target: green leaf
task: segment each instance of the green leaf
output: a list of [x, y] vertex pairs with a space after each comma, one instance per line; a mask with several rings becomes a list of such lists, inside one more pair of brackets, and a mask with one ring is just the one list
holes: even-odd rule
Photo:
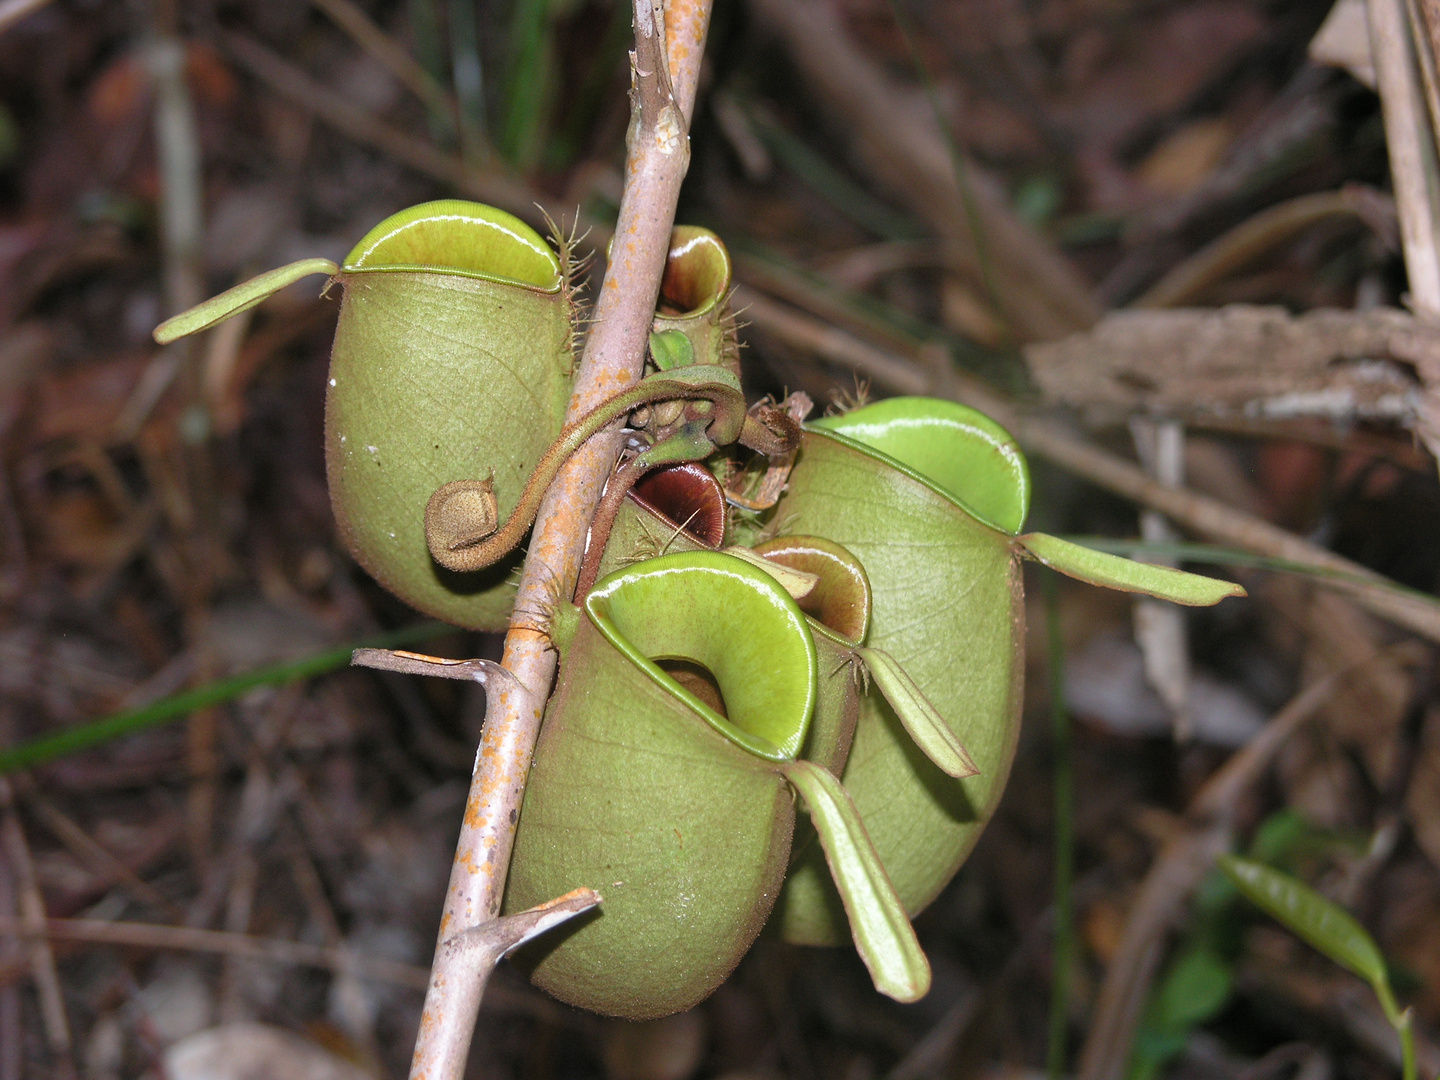
[[1184, 954], [1176, 960], [1159, 989], [1153, 1002], [1152, 1021], [1156, 1027], [1168, 1031], [1183, 1031], [1205, 1022], [1217, 1014], [1229, 998], [1232, 982], [1230, 967], [1222, 957], [1211, 948], [1201, 946]]
[[869, 970], [877, 990], [901, 1002], [914, 1002], [929, 992], [931, 970], [902, 905], [874, 849], [855, 808], [841, 784], [831, 773], [808, 761], [794, 761], [781, 766], [784, 775], [803, 796], [846, 911], [857, 950]]
[[1132, 1059], [1126, 1080], [1142, 1080], [1156, 1076], [1165, 1064], [1185, 1050], [1193, 1028], [1216, 1015], [1229, 998], [1232, 984], [1231, 970], [1224, 958], [1210, 945], [1202, 943], [1191, 947], [1173, 962], [1159, 986], [1151, 996], [1140, 1028], [1136, 1034]]
[[314, 274], [335, 275], [338, 271], [336, 264], [325, 258], [312, 258], [299, 261], [265, 272], [163, 322], [153, 332], [154, 339], [160, 344], [165, 345], [186, 336], [206, 330], [231, 317], [255, 306], [297, 281]]
[[899, 663], [887, 651], [862, 647], [855, 650], [865, 664], [873, 680], [916, 744], [930, 760], [950, 776], [960, 778], [977, 775], [979, 770], [963, 745], [942, 717]]
[[1246, 897], [1334, 962], [1365, 979], [1378, 988], [1388, 984], [1387, 968], [1379, 949], [1367, 931], [1348, 913], [1297, 879], [1258, 862], [1231, 855], [1221, 855], [1219, 865]]
[[1245, 590], [1237, 584], [1190, 573], [1172, 568], [1137, 562], [1102, 552], [1042, 533], [1029, 533], [1016, 539], [1028, 554], [1043, 564], [1070, 577], [1102, 587], [1145, 594], [1189, 606], [1210, 606], [1229, 596], [1246, 596]]

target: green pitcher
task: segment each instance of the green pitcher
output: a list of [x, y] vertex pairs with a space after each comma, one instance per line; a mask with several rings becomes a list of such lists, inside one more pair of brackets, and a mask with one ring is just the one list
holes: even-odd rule
[[[1018, 733], [1023, 675], [1024, 620], [1022, 558], [1036, 558], [1062, 573], [1098, 584], [1193, 604], [1210, 604], [1244, 591], [1229, 583], [1106, 555], [1042, 534], [1018, 535], [1029, 507], [1029, 476], [1023, 454], [1002, 427], [976, 411], [952, 402], [923, 398], [895, 398], [808, 425], [786, 492], [774, 512], [782, 532], [819, 535], [840, 543], [860, 559], [872, 585], [873, 604], [868, 643], [897, 661], [971, 756], [977, 773], [964, 778], [947, 775], [920, 750], [883, 694], [867, 693], [842, 779], [910, 916], [924, 909], [957, 872], [994, 810], [1008, 776]], [[838, 944], [844, 941], [843, 908], [814, 852], [802, 853], [790, 875], [777, 917], [784, 937], [797, 943]]]

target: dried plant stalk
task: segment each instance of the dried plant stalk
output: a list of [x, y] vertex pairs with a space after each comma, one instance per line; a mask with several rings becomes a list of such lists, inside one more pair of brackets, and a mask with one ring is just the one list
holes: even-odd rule
[[[528, 768], [557, 657], [544, 633], [525, 623], [527, 614], [551, 609], [558, 597], [568, 597], [578, 573], [589, 522], [619, 447], [617, 437], [601, 433], [571, 458], [547, 493], [537, 517], [502, 661], [518, 682], [497, 687], [490, 700], [441, 922], [440, 938], [411, 1069], [411, 1077], [444, 1080], [461, 1077], [486, 977], [503, 950], [478, 953], [452, 945], [497, 919]], [[688, 130], [711, 7], [709, 0], [634, 0], [636, 46], [632, 56], [632, 121], [628, 141], [625, 184], [612, 252], [566, 418], [569, 423], [639, 378], [664, 267], [677, 199], [689, 162]]]

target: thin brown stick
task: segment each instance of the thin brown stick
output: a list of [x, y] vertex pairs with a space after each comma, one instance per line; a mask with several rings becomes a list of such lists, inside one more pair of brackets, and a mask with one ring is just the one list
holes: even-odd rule
[[27, 774], [21, 773], [11, 777], [17, 791], [29, 811], [58, 839], [101, 878], [116, 882], [139, 902], [176, 915], [181, 914], [178, 907], [140, 877], [123, 862], [95, 840], [82, 828], [39, 791]]
[[359, 46], [377, 60], [432, 111], [455, 117], [457, 112], [454, 100], [446, 91], [414, 57], [371, 19], [369, 15], [351, 0], [310, 0]]
[[1440, 226], [1440, 212], [1431, 193], [1437, 167], [1435, 142], [1417, 69], [1405, 0], [1367, 0], [1371, 47], [1382, 104], [1387, 148], [1400, 219], [1401, 235], [1412, 302], [1418, 314], [1431, 320], [1440, 319], [1440, 254], [1435, 237]]
[[[711, 5], [708, 0], [634, 1], [636, 47], [632, 57], [632, 116], [623, 193], [613, 247], [566, 417], [570, 422], [639, 379], [667, 253], [676, 203], [689, 161], [688, 132]], [[502, 664], [516, 677], [517, 685], [493, 687], [441, 921], [440, 940], [411, 1068], [413, 1079], [454, 1080], [462, 1075], [485, 981], [500, 952], [467, 944], [509, 920], [497, 920], [524, 784], [548, 691], [556, 669], [556, 656], [546, 636], [515, 621], [507, 634]], [[573, 588], [593, 510], [620, 446], [616, 434], [602, 432], [571, 457], [546, 495], [536, 521], [515, 604], [516, 613], [544, 610]]]
[[906, 394], [927, 393], [953, 398], [984, 412], [1009, 429], [1026, 450], [1100, 486], [1162, 513], [1184, 528], [1257, 555], [1280, 559], [1317, 572], [1316, 584], [1348, 595], [1372, 612], [1431, 641], [1440, 642], [1440, 603], [1407, 591], [1381, 575], [1259, 518], [1192, 490], [1160, 484], [1134, 464], [1095, 446], [1058, 422], [1024, 412], [974, 381], [952, 372], [948, 365], [923, 365], [913, 359], [886, 352], [797, 311], [746, 293], [746, 316], [754, 326], [787, 343], [863, 373], [889, 392]]
[[[1437, 132], [1440, 128], [1440, 107], [1436, 93], [1436, 59], [1431, 49], [1435, 27], [1431, 7], [1429, 27], [1414, 0], [1367, 0], [1371, 54], [1380, 93], [1392, 182], [1395, 192], [1412, 309], [1424, 320], [1440, 323], [1440, 244], [1436, 244], [1440, 220], [1440, 202], [1435, 193], [1440, 180], [1440, 155], [1437, 151]], [[1422, 371], [1427, 384], [1420, 410], [1418, 432], [1430, 452], [1440, 460], [1440, 383]]]
[[85, 919], [47, 919], [37, 928], [23, 918], [0, 917], [0, 934], [30, 941], [62, 940], [161, 950], [203, 952], [250, 960], [343, 972], [414, 989], [425, 989], [430, 973], [421, 966], [353, 952], [345, 949], [230, 932], [178, 926]]
[[250, 37], [237, 33], [225, 33], [220, 39], [225, 48], [249, 73], [285, 98], [356, 141], [369, 146], [423, 174], [449, 185], [461, 194], [506, 209], [529, 221], [538, 219], [533, 191], [525, 184], [496, 172], [471, 169], [461, 160], [381, 120]]
[[934, 379], [912, 360], [880, 348], [833, 325], [780, 302], [763, 293], [744, 285], [737, 285], [733, 294], [734, 309], [754, 327], [789, 345], [860, 372], [891, 393], [914, 395], [930, 392]]
[[1338, 191], [1309, 194], [1285, 201], [1257, 213], [1202, 248], [1168, 272], [1129, 306], [1139, 308], [1179, 307], [1191, 302], [1208, 287], [1247, 263], [1316, 224], [1333, 218], [1356, 217], [1368, 223], [1380, 223], [1384, 197], [1369, 189], [1347, 187]]
[[[16, 921], [29, 931], [42, 933], [46, 918], [43, 899], [40, 894], [30, 851], [16, 814], [11, 786], [8, 780], [0, 778], [0, 855], [7, 860], [15, 885], [20, 915]], [[30, 969], [39, 1001], [42, 1021], [53, 1066], [59, 1076], [74, 1076], [70, 1029], [52, 951], [43, 936], [32, 941], [29, 952]]]
[[839, 6], [827, 0], [751, 0], [751, 9], [782, 38], [807, 87], [852, 138], [855, 154], [878, 182], [891, 189], [957, 247], [975, 275], [984, 276], [986, 256], [991, 258], [1002, 305], [1027, 339], [1047, 339], [1090, 325], [1099, 315], [1088, 286], [1056, 249], [1016, 217], [1000, 183], [969, 159], [964, 159], [965, 176], [984, 225], [984, 256], [972, 228], [960, 182], [943, 133], [930, 110], [919, 110], [876, 64], [863, 54], [847, 32]]

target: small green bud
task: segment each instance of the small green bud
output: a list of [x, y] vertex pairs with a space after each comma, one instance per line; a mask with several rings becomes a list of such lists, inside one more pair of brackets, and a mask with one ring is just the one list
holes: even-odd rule
[[661, 332], [652, 332], [649, 337], [649, 347], [651, 359], [659, 370], [664, 371], [677, 367], [688, 366], [695, 362], [694, 350], [690, 340], [684, 333], [678, 330], [669, 330]]

